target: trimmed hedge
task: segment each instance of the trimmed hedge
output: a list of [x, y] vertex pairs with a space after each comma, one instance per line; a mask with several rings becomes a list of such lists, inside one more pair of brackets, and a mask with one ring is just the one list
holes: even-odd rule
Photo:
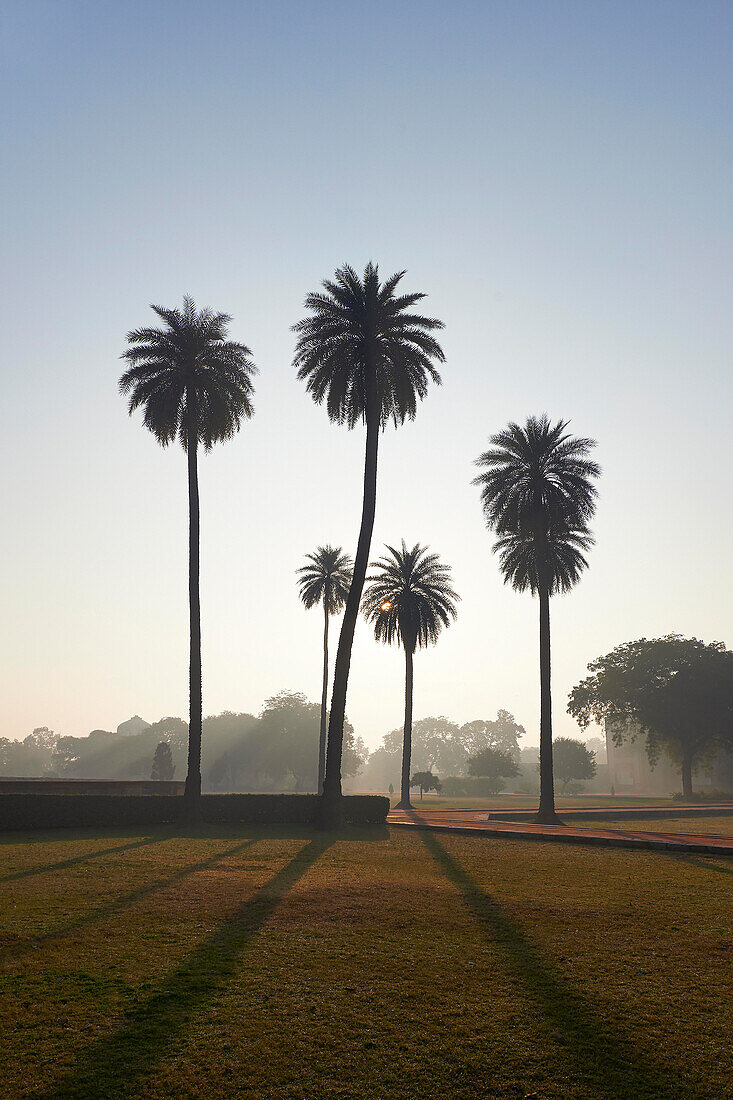
[[[169, 795], [128, 795], [60, 794], [1, 792], [0, 797], [0, 831], [42, 829], [173, 824], [182, 819], [187, 808], [183, 798]], [[201, 798], [201, 821], [213, 824], [259, 823], [298, 824], [311, 824], [315, 823], [320, 797], [316, 795], [270, 794], [203, 794]], [[389, 799], [383, 796], [367, 795], [349, 795], [343, 797], [344, 815], [347, 824], [384, 824], [389, 809]]]
[[504, 789], [507, 781], [502, 777], [494, 778], [474, 776], [468, 776], [454, 777], [450, 776], [441, 780], [442, 787], [441, 794], [448, 797], [487, 797], [495, 795]]

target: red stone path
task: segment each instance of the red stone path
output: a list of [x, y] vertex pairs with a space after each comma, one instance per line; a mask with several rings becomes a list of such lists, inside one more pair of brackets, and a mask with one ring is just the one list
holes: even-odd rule
[[[489, 820], [488, 810], [421, 810], [405, 811], [394, 809], [388, 814], [387, 823], [391, 826], [507, 838], [619, 847], [711, 854], [722, 856], [733, 856], [733, 837], [720, 834], [682, 834], [678, 833], [611, 830], [593, 827], [582, 828], [575, 825], [551, 826], [530, 823], [523, 821]], [[638, 816], [643, 816], [643, 809], [639, 807]], [[682, 810], [677, 813], [678, 818], [685, 815]]]

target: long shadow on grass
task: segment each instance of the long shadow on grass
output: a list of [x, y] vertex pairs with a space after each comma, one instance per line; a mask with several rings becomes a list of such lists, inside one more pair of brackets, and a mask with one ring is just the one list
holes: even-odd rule
[[[709, 862], [703, 858], [697, 857], [690, 855], [684, 855], [669, 853], [679, 862], [685, 864], [728, 875], [733, 874], [733, 864], [729, 863], [722, 865], [718, 863]], [[720, 859], [726, 857], [720, 857], [710, 856], [711, 859]]]
[[172, 833], [167, 833], [153, 837], [149, 837], [133, 842], [104, 849], [97, 850], [54, 863], [19, 871], [0, 877], [0, 884], [15, 881], [49, 872], [64, 870], [82, 863], [105, 855], [109, 855], [143, 847], [171, 837]]
[[242, 957], [280, 901], [333, 842], [325, 836], [312, 840], [300, 850], [294, 858], [210, 935], [173, 971], [164, 976], [155, 992], [129, 1013], [126, 1023], [110, 1037], [98, 1041], [81, 1054], [75, 1067], [51, 1089], [41, 1095], [42, 1100], [105, 1100], [130, 1094], [141, 1079], [148, 1075], [175, 1045], [183, 1041], [183, 1033], [194, 1016], [201, 1013], [235, 976]]
[[167, 888], [200, 871], [205, 870], [223, 859], [255, 844], [255, 840], [251, 839], [216, 854], [204, 860], [189, 865], [172, 875], [137, 888], [127, 894], [121, 896], [101, 907], [39, 935], [30, 937], [26, 942], [9, 948], [7, 954], [8, 958], [17, 958], [43, 944], [63, 937], [82, 928], [114, 916], [119, 912], [153, 893]]
[[447, 878], [461, 890], [468, 906], [482, 925], [494, 946], [503, 952], [514, 975], [522, 985], [526, 994], [543, 1012], [552, 1029], [595, 1096], [613, 1100], [626, 1097], [637, 1100], [692, 1100], [699, 1095], [675, 1080], [661, 1066], [640, 1064], [638, 1052], [625, 1037], [614, 1032], [611, 1023], [559, 973], [553, 960], [528, 939], [520, 927], [502, 908], [445, 849], [430, 832], [420, 831], [421, 839]]

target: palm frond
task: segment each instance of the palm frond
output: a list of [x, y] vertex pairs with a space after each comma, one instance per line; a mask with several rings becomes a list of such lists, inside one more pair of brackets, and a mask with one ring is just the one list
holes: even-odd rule
[[343, 552], [341, 547], [335, 548], [328, 545], [318, 547], [314, 554], [306, 554], [306, 564], [297, 570], [300, 597], [307, 610], [319, 604], [325, 603], [328, 615], [337, 614], [345, 604], [351, 583], [353, 562], [351, 558]]
[[387, 546], [387, 555], [370, 565], [377, 572], [368, 577], [362, 600], [362, 610], [368, 621], [373, 624], [376, 639], [391, 645], [394, 641], [413, 652], [417, 646], [435, 644], [442, 629], [450, 624], [457, 614], [456, 604], [460, 598], [452, 587], [450, 568], [440, 562], [439, 556], [418, 544], [409, 550], [403, 539], [401, 549]]
[[152, 309], [164, 323], [163, 329], [144, 327], [127, 333], [128, 346], [122, 357], [130, 364], [119, 380], [120, 391], [129, 398], [128, 407], [131, 414], [138, 408], [143, 408], [143, 423], [164, 446], [178, 439], [185, 448], [192, 430], [198, 443], [208, 450], [217, 442], [228, 439], [239, 430], [241, 421], [252, 416], [253, 377], [256, 373], [250, 348], [226, 338], [231, 316], [205, 308], [198, 311], [192, 298], [185, 296], [182, 310], [152, 305]]
[[595, 445], [592, 439], [569, 436], [567, 420], [553, 424], [544, 416], [528, 418], [523, 427], [513, 422], [490, 438], [491, 447], [476, 460], [482, 471], [473, 481], [481, 487], [481, 499], [487, 526], [499, 536], [493, 548], [499, 555], [504, 578], [520, 590], [528, 588], [535, 592], [539, 581], [539, 561], [543, 560], [551, 592], [565, 591], [574, 585], [587, 562], [583, 553], [592, 543], [588, 525], [594, 516], [597, 492], [594, 481], [600, 474], [600, 467], [587, 456]]
[[441, 379], [434, 363], [444, 361], [443, 350], [430, 332], [444, 327], [440, 320], [406, 312], [425, 295], [417, 293], [395, 297], [395, 291], [405, 272], [397, 272], [380, 285], [378, 267], [369, 262], [361, 279], [350, 265], [344, 265], [336, 271], [334, 278], [323, 282], [323, 292], [308, 293], [304, 304], [309, 314], [292, 327], [298, 338], [293, 362], [298, 376], [318, 405], [325, 402], [329, 418], [350, 428], [366, 418], [373, 402], [381, 425], [392, 419], [396, 425], [415, 416], [417, 400], [425, 397], [430, 381], [440, 385]]

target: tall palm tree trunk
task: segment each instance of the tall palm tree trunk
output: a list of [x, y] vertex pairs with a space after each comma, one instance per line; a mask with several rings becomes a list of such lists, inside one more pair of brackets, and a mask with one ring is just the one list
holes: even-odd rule
[[189, 428], [187, 445], [189, 504], [189, 600], [190, 622], [190, 705], [188, 751], [188, 768], [184, 794], [191, 806], [197, 806], [201, 791], [202, 683], [200, 601], [200, 526], [197, 460], [197, 433]]
[[548, 824], [557, 821], [555, 811], [553, 765], [551, 683], [551, 659], [549, 593], [547, 584], [543, 582], [539, 589], [540, 618], [539, 625], [541, 705], [540, 716], [540, 797], [537, 821]]
[[336, 828], [342, 823], [343, 811], [341, 801], [341, 769], [346, 698], [353, 640], [368, 563], [376, 508], [377, 461], [380, 420], [379, 410], [375, 408], [368, 415], [367, 420], [362, 519], [349, 592], [346, 603], [337, 651], [334, 673], [334, 682], [328, 728], [328, 737], [323, 795], [319, 823], [325, 828]]
[[320, 725], [319, 740], [318, 773], [318, 785], [317, 789], [319, 794], [323, 793], [325, 770], [327, 723], [328, 662], [329, 594], [327, 590], [324, 594], [324, 637], [323, 648], [324, 652], [323, 665], [323, 674]]
[[401, 782], [401, 798], [397, 808], [406, 809], [411, 809], [410, 796], [411, 744], [412, 730], [413, 690], [413, 652], [409, 645], [405, 645], [406, 672], [405, 687], [405, 711]]

